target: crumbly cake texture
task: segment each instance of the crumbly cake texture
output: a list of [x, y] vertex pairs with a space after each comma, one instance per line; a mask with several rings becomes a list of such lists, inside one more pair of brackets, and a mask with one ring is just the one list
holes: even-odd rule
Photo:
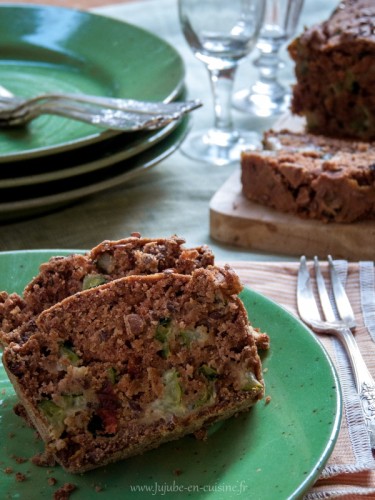
[[22, 297], [15, 293], [8, 293], [3, 290], [0, 294], [0, 346], [3, 342], [3, 337], [6, 338], [8, 334], [22, 325], [23, 323], [31, 318], [32, 312], [28, 309], [26, 304]]
[[357, 221], [375, 219], [375, 150], [374, 143], [358, 142], [329, 138], [313, 134], [293, 133], [286, 130], [278, 132], [270, 130], [264, 134], [264, 152], [244, 152], [241, 159], [241, 180], [243, 194], [250, 200], [273, 208], [281, 212], [289, 212], [304, 218], [316, 219], [328, 222], [349, 223]]
[[339, 137], [345, 137], [363, 140], [375, 140], [375, 75], [373, 62], [375, 57], [375, 2], [371, 0], [348, 0], [340, 3], [329, 19], [307, 29], [289, 45], [289, 53], [295, 64], [296, 83], [293, 89], [292, 112], [306, 118], [309, 132]]
[[30, 418], [46, 444], [46, 448], [68, 472], [78, 473], [140, 453], [198, 430], [206, 425], [248, 409], [264, 395], [261, 363], [246, 311], [238, 295], [241, 285], [237, 276], [229, 267], [221, 268], [211, 266], [185, 275], [169, 271], [148, 275], [131, 275], [72, 295], [44, 311], [36, 318], [33, 333], [23, 345], [13, 343], [4, 349], [3, 364]]
[[191, 273], [195, 268], [204, 267], [214, 264], [214, 257], [212, 251], [205, 245], [191, 249], [183, 247], [185, 240], [176, 236], [168, 238], [142, 238], [138, 233], [134, 233], [131, 237], [116, 241], [104, 241], [84, 255], [76, 254], [65, 257], [53, 257], [48, 262], [41, 265], [39, 274], [26, 286], [22, 297], [16, 294], [0, 293], [0, 344], [6, 345], [10, 342], [22, 342], [27, 331], [32, 328], [25, 323], [33, 320], [39, 313], [67, 297], [85, 289], [115, 279], [129, 275], [140, 275], [157, 273], [167, 269], [174, 269], [177, 273], [186, 274]]

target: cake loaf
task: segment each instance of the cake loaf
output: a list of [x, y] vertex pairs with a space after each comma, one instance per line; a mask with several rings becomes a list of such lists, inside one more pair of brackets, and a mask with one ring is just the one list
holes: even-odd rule
[[278, 132], [270, 130], [264, 134], [264, 142], [265, 150], [261, 152], [244, 152], [241, 159], [241, 178], [243, 194], [250, 200], [273, 208], [278, 211], [292, 213], [302, 217], [331, 222], [350, 223], [355, 221], [375, 219], [375, 149], [373, 143], [348, 141], [330, 138], [313, 134], [295, 133], [286, 130]]
[[181, 274], [191, 273], [195, 268], [204, 267], [214, 264], [214, 257], [210, 249], [205, 245], [190, 249], [183, 246], [185, 240], [176, 236], [168, 238], [141, 238], [138, 232], [130, 237], [116, 241], [104, 241], [85, 254], [75, 254], [64, 257], [53, 257], [47, 262], [41, 265], [39, 274], [26, 286], [22, 297], [15, 293], [9, 294], [5, 292], [0, 292], [0, 344], [7, 345], [10, 341], [22, 342], [31, 327], [25, 324], [33, 320], [39, 313], [67, 297], [85, 289], [128, 275], [140, 275], [156, 273], [168, 269], [172, 269]]
[[296, 84], [293, 88], [292, 112], [306, 118], [308, 131], [320, 134], [364, 140], [375, 140], [375, 2], [371, 0], [344, 0], [327, 21], [307, 29], [289, 45], [289, 52], [295, 63]]
[[35, 320], [35, 330], [22, 345], [12, 343], [4, 349], [3, 362], [10, 379], [31, 420], [45, 442], [47, 449], [68, 472], [80, 473], [139, 453], [198, 430], [206, 425], [248, 409], [264, 396], [264, 387], [260, 360], [244, 307], [238, 296], [241, 286], [237, 276], [230, 268], [208, 267], [185, 275], [167, 271], [150, 275], [132, 275], [71, 295], [43, 312]]

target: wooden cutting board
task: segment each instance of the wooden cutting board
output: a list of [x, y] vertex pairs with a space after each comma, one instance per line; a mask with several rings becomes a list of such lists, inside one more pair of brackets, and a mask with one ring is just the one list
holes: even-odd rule
[[346, 224], [325, 223], [313, 220], [305, 220], [290, 214], [280, 213], [272, 209], [249, 201], [241, 194], [240, 169], [234, 173], [216, 193], [210, 201], [210, 233], [213, 238], [220, 242], [247, 248], [256, 251], [264, 251], [269, 253], [296, 256], [305, 255], [309, 257], [316, 255], [325, 259], [329, 253], [336, 258], [342, 258], [350, 260], [375, 260], [375, 221]]
[[[346, 224], [325, 223], [313, 220], [306, 220], [290, 214], [281, 213], [267, 207], [251, 202], [244, 197], [241, 192], [240, 171], [236, 171], [227, 181], [214, 196], [210, 203], [210, 231], [212, 238], [223, 243], [232, 244], [253, 250], [293, 256], [304, 254], [309, 257], [316, 255], [322, 258], [326, 258], [327, 254], [331, 254], [336, 258], [342, 258], [352, 260], [375, 260], [375, 221]], [[273, 127], [274, 130], [288, 129], [297, 132], [303, 130], [305, 126], [304, 119], [287, 113], [279, 118]]]

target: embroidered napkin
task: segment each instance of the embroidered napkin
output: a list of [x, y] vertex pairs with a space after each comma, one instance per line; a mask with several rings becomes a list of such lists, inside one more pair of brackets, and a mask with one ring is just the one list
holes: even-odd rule
[[[337, 339], [327, 335], [320, 335], [319, 338], [330, 356], [335, 366], [341, 383], [344, 405], [342, 423], [337, 443], [320, 477], [313, 487], [305, 496], [305, 500], [329, 498], [357, 499], [362, 497], [375, 499], [375, 463], [370, 448], [368, 435], [356, 390], [351, 368], [345, 352]], [[357, 320], [355, 337], [369, 370], [375, 378], [375, 315], [374, 266], [372, 262], [356, 264], [338, 260], [335, 265], [344, 283]], [[298, 263], [233, 262], [229, 263], [237, 272], [245, 285], [273, 300], [287, 309], [292, 314], [298, 316], [296, 305], [296, 292]], [[322, 273], [328, 276], [327, 263], [322, 262]]]

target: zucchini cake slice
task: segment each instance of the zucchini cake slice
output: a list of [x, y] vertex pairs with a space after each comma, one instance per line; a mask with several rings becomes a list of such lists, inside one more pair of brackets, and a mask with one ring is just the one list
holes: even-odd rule
[[264, 133], [263, 142], [265, 149], [259, 152], [245, 151], [241, 159], [241, 176], [242, 192], [249, 200], [275, 209], [280, 212], [292, 213], [302, 218], [320, 220], [325, 222], [346, 223], [375, 219], [375, 143], [338, 139], [307, 133], [298, 133], [285, 130], [277, 131], [269, 130]]
[[176, 236], [168, 238], [141, 238], [140, 233], [133, 233], [131, 237], [115, 241], [106, 240], [101, 243], [85, 254], [74, 254], [64, 257], [54, 257], [40, 266], [40, 273], [26, 286], [22, 297], [14, 293], [10, 295], [3, 291], [0, 295], [0, 344], [5, 345], [12, 341], [22, 343], [27, 337], [26, 333], [31, 328], [26, 323], [36, 317], [39, 313], [67, 297], [85, 289], [128, 275], [141, 275], [161, 272], [166, 269], [174, 269], [177, 273], [186, 274], [191, 273], [194, 269], [214, 264], [214, 257], [210, 249], [204, 245], [194, 248], [187, 248], [183, 246], [185, 240]]
[[264, 387], [260, 360], [245, 308], [238, 296], [241, 286], [238, 276], [228, 266], [221, 268], [211, 266], [205, 269], [198, 269], [187, 275], [167, 271], [151, 275], [124, 277], [75, 294], [44, 311], [36, 318], [34, 332], [23, 345], [13, 343], [4, 349], [3, 363], [11, 381], [31, 420], [45, 442], [47, 449], [68, 472], [79, 473], [140, 453], [199, 430], [207, 425], [248, 409], [264, 396]]

